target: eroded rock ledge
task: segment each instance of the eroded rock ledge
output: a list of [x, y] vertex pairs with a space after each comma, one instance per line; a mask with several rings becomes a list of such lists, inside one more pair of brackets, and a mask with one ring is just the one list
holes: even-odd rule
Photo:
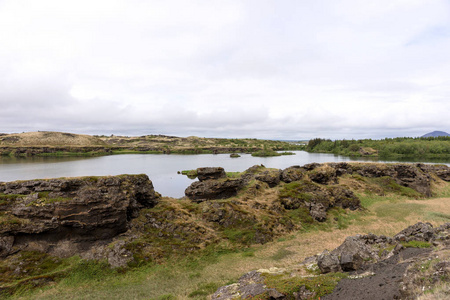
[[146, 175], [121, 175], [119, 176], [64, 178], [41, 180], [17, 181], [0, 184], [0, 257], [4, 257], [21, 250], [46, 252], [60, 256], [69, 256], [87, 251], [95, 244], [106, 243], [119, 234], [125, 232], [128, 228], [128, 222], [133, 218], [137, 217], [140, 209], [152, 207], [156, 205], [160, 196], [155, 192], [152, 183]]
[[[225, 171], [221, 167], [198, 168], [196, 171], [199, 181], [191, 184], [185, 191], [185, 195], [194, 202], [201, 202], [220, 199], [224, 199], [236, 196], [240, 191], [248, 189], [249, 185], [256, 189], [266, 185], [270, 188], [280, 186], [279, 203], [287, 210], [293, 210], [301, 208], [307, 209], [310, 215], [317, 221], [324, 222], [327, 218], [327, 211], [331, 208], [336, 207], [347, 208], [355, 210], [360, 208], [360, 202], [349, 186], [348, 180], [360, 182], [353, 190], [364, 189], [369, 189], [373, 192], [380, 195], [391, 192], [398, 192], [413, 197], [428, 197], [432, 195], [431, 188], [431, 182], [438, 180], [450, 181], [450, 168], [444, 165], [407, 164], [343, 163], [328, 163], [322, 164], [314, 163], [301, 166], [293, 166], [283, 170], [271, 169], [256, 165], [248, 169], [237, 176], [227, 177]], [[343, 183], [342, 179], [348, 181]]]

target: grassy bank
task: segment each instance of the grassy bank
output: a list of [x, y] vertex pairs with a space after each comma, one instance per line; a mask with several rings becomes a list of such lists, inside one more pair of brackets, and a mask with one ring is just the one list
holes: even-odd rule
[[354, 156], [369, 156], [387, 158], [418, 158], [441, 159], [450, 159], [450, 137], [410, 138], [404, 138], [388, 138], [381, 140], [364, 139], [360, 140], [332, 140], [316, 138], [309, 141], [305, 149], [310, 152], [332, 153], [341, 155]]

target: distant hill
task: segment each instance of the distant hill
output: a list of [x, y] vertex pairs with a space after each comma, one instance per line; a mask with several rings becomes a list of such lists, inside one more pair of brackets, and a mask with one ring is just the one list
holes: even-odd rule
[[450, 136], [450, 134], [442, 131], [434, 131], [429, 133], [428, 133], [422, 136], [423, 137], [433, 137], [446, 136]]
[[0, 140], [0, 145], [3, 146], [104, 146], [107, 144], [97, 137], [95, 137], [88, 135], [77, 134], [58, 132], [42, 131], [37, 132], [30, 132], [15, 134], [11, 134], [1, 135]]

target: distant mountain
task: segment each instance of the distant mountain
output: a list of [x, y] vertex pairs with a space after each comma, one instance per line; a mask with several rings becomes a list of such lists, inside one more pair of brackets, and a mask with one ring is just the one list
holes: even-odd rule
[[434, 131], [429, 133], [428, 133], [422, 136], [423, 137], [433, 137], [446, 136], [450, 136], [450, 134], [442, 131]]

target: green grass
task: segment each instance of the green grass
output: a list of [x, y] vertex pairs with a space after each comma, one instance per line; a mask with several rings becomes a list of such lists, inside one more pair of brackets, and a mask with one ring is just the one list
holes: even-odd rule
[[284, 152], [280, 152], [281, 155], [295, 155], [295, 153], [294, 152], [290, 152], [286, 151]]
[[48, 284], [48, 282], [56, 281], [68, 275], [74, 262], [76, 263], [79, 259], [75, 257], [68, 259], [57, 258], [41, 252], [29, 252], [24, 251], [17, 255], [17, 260], [9, 263], [2, 261], [0, 265], [0, 296], [7, 297], [13, 294], [20, 295], [30, 293], [32, 289]]
[[420, 211], [424, 209], [425, 205], [414, 203], [403, 203], [391, 203], [388, 205], [380, 205], [375, 208], [375, 213], [377, 217], [393, 221], [393, 222], [400, 221], [405, 221], [405, 218], [412, 214]]
[[223, 233], [224, 237], [233, 243], [238, 243], [246, 245], [250, 245], [250, 244], [254, 243], [255, 235], [256, 234], [254, 228], [227, 228], [222, 231], [224, 232]]
[[423, 198], [423, 195], [411, 188], [402, 186], [397, 183], [392, 177], [384, 176], [385, 177], [369, 178], [364, 178], [370, 182], [374, 183], [381, 187], [386, 193], [393, 193], [401, 195], [406, 197], [418, 199], [416, 198]]
[[289, 250], [283, 247], [283, 248], [278, 249], [278, 250], [275, 254], [270, 257], [273, 260], [278, 261], [283, 259], [296, 253], [294, 252]]
[[281, 156], [282, 154], [272, 150], [262, 150], [254, 152], [251, 155], [255, 157], [266, 157]]
[[450, 222], [450, 214], [443, 213], [439, 212], [427, 212], [428, 218], [438, 221], [443, 221]]
[[78, 152], [62, 151], [58, 151], [56, 152], [42, 153], [36, 154], [36, 156], [49, 157], [81, 157], [100, 156], [108, 155], [111, 153], [104, 151], [98, 151]]
[[191, 298], [196, 298], [200, 296], [204, 296], [205, 297], [215, 292], [221, 285], [220, 283], [214, 282], [210, 282], [208, 283], [199, 284], [196, 290], [192, 291], [188, 296]]
[[229, 178], [239, 178], [242, 173], [243, 172], [226, 172], [226, 176]]
[[192, 170], [182, 170], [181, 173], [182, 175], [186, 175], [189, 178], [193, 179], [197, 177], [198, 176], [197, 171], [196, 169]]
[[122, 150], [113, 150], [112, 149], [111, 154], [117, 155], [124, 154], [163, 154], [163, 151], [150, 150], [148, 151], [143, 151], [133, 150], [126, 149]]

